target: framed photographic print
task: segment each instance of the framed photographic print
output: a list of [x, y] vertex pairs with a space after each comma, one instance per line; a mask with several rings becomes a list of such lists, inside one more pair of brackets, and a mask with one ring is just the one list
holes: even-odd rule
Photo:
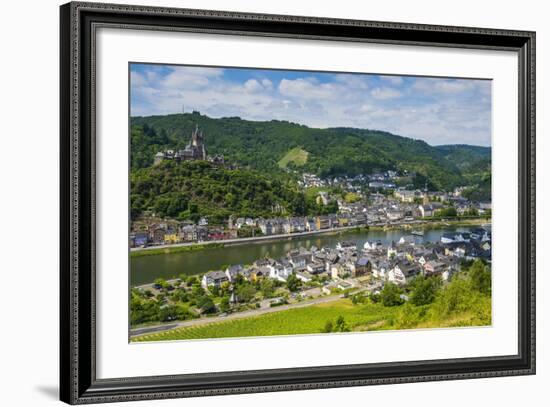
[[533, 32], [86, 3], [68, 3], [61, 8], [61, 399], [70, 404], [182, 397], [516, 375], [535, 374], [535, 36]]

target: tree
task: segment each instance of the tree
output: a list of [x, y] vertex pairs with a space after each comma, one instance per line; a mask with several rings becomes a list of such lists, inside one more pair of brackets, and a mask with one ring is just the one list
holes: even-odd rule
[[194, 285], [191, 291], [191, 295], [196, 298], [198, 298], [204, 296], [206, 293], [204, 289], [199, 285]]
[[187, 305], [181, 304], [177, 304], [176, 307], [176, 311], [177, 319], [179, 320], [183, 320], [195, 318], [196, 316], [189, 308]]
[[333, 324], [331, 320], [327, 320], [329, 321], [326, 321], [325, 325], [322, 330], [323, 333], [329, 333], [333, 331]]
[[158, 278], [154, 280], [154, 285], [159, 286], [161, 287], [159, 288], [165, 289], [169, 287], [169, 283], [164, 279], [162, 278]]
[[295, 292], [299, 290], [302, 284], [302, 281], [297, 278], [295, 274], [291, 274], [287, 279], [286, 283], [287, 287], [291, 292]]
[[436, 296], [437, 292], [441, 286], [441, 278], [434, 276], [430, 277], [418, 276], [412, 284], [413, 291], [410, 300], [413, 304], [418, 306], [425, 305], [429, 304], [433, 302]]
[[186, 283], [188, 287], [190, 287], [196, 284], [199, 284], [199, 281], [197, 277], [195, 276], [188, 276], [186, 280]]
[[213, 296], [218, 297], [220, 294], [220, 288], [218, 286], [214, 285], [210, 287], [209, 286], [209, 290]]
[[457, 212], [455, 208], [453, 207], [448, 207], [440, 210], [436, 211], [435, 216], [438, 217], [455, 217], [457, 216]]
[[179, 289], [175, 290], [171, 297], [172, 301], [177, 302], [187, 302], [188, 300], [188, 296], [186, 291], [182, 289]]
[[262, 279], [262, 280], [260, 284], [260, 288], [265, 299], [266, 298], [272, 298], [275, 292], [275, 285], [273, 280], [268, 278]]
[[351, 296], [351, 300], [354, 305], [366, 303], [368, 298], [364, 293], [358, 293]]
[[160, 307], [159, 314], [159, 319], [164, 322], [173, 320], [177, 318], [177, 310], [176, 306], [172, 305], [165, 305], [167, 306]]
[[489, 295], [491, 294], [491, 272], [488, 266], [484, 264], [482, 260], [476, 259], [470, 268], [468, 273], [473, 289], [474, 289], [484, 294]]
[[216, 307], [211, 298], [207, 297], [208, 296], [204, 296], [197, 299], [197, 305], [201, 312], [206, 314], [215, 312], [216, 311]]
[[400, 297], [403, 292], [401, 288], [394, 284], [389, 282], [384, 285], [384, 287], [380, 293], [380, 298], [383, 305], [387, 307], [400, 305], [405, 301]]
[[432, 314], [438, 319], [444, 319], [453, 314], [458, 314], [472, 309], [472, 303], [475, 299], [476, 296], [480, 298], [480, 294], [472, 291], [471, 284], [467, 279], [457, 275], [439, 294], [431, 307]]
[[237, 294], [238, 300], [241, 302], [247, 302], [251, 301], [254, 297], [256, 293], [256, 289], [250, 284], [245, 284], [247, 285], [242, 285], [238, 287], [236, 292]]
[[219, 303], [219, 308], [221, 312], [226, 312], [230, 310], [230, 300], [228, 296], [224, 296], [221, 300], [220, 305]]
[[351, 330], [350, 329], [345, 320], [343, 316], [339, 315], [336, 321], [336, 322], [334, 331], [339, 332], [348, 332]]
[[220, 295], [223, 296], [224, 296], [229, 292], [231, 285], [228, 281], [225, 281], [221, 284], [220, 289]]
[[471, 216], [478, 216], [479, 214], [478, 210], [474, 207], [470, 207], [466, 212], [466, 215]]

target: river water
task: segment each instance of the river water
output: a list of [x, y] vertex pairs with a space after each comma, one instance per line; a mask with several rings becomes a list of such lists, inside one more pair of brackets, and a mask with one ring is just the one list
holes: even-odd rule
[[[189, 275], [200, 274], [234, 264], [249, 264], [258, 259], [266, 257], [278, 258], [284, 255], [289, 251], [301, 247], [335, 247], [338, 242], [343, 240], [356, 242], [361, 249], [367, 240], [380, 240], [386, 245], [393, 240], [397, 242], [402, 236], [410, 236], [410, 232], [399, 230], [377, 231], [347, 232], [343, 234], [326, 234], [291, 238], [267, 242], [263, 241], [252, 243], [228, 246], [221, 248], [213, 248], [196, 251], [136, 257], [130, 258], [130, 284], [133, 286], [150, 283], [157, 278], [175, 278], [181, 275]], [[424, 229], [424, 236], [414, 236], [417, 243], [439, 241], [443, 233], [457, 231], [467, 232], [475, 227], [450, 227], [441, 229]]]

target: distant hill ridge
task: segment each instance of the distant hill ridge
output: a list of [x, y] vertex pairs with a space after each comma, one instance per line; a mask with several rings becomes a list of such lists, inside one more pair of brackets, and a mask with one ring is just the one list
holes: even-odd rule
[[163, 149], [183, 149], [189, 141], [192, 130], [198, 125], [203, 132], [208, 154], [223, 154], [227, 160], [264, 173], [271, 173], [289, 168], [322, 176], [353, 175], [391, 169], [405, 170], [418, 174], [414, 182], [420, 187], [427, 182], [432, 189], [449, 189], [468, 183], [476, 182], [476, 177], [490, 173], [491, 148], [466, 145], [452, 145], [432, 146], [423, 141], [396, 135], [382, 131], [341, 127], [337, 128], [319, 129], [284, 121], [251, 121], [233, 117], [216, 119], [196, 113], [191, 113], [131, 118], [131, 162], [132, 170], [152, 165], [155, 153]]

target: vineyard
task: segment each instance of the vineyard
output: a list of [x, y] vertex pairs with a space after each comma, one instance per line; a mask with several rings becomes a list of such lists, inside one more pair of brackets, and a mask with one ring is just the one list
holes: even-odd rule
[[191, 327], [180, 328], [160, 333], [151, 334], [133, 338], [132, 341], [158, 341], [196, 339], [236, 337], [263, 336], [321, 333], [328, 321], [335, 322], [339, 317], [343, 317], [347, 325], [353, 330], [372, 330], [387, 329], [391, 327], [390, 323], [395, 317], [399, 308], [384, 307], [380, 304], [353, 305], [349, 299], [343, 299], [336, 302], [283, 311], [260, 316], [214, 323]]

